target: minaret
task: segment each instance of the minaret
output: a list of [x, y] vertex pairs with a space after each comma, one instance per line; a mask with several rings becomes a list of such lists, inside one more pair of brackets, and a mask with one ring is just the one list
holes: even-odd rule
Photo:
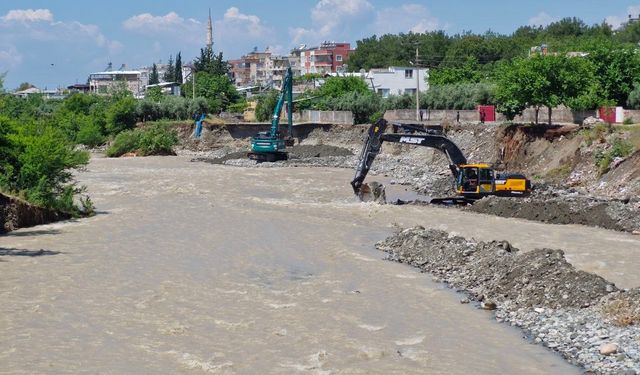
[[207, 47], [212, 50], [213, 44], [213, 27], [212, 25], [211, 12], [209, 8], [208, 28], [207, 41]]

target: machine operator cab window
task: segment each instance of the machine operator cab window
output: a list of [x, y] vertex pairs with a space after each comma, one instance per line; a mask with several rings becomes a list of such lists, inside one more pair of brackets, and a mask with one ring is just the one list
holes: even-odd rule
[[467, 167], [463, 167], [461, 171], [459, 178], [459, 183], [462, 188], [462, 191], [467, 192], [474, 192], [472, 193], [480, 192], [478, 188], [482, 185], [493, 185], [494, 175], [493, 169], [489, 168]]
[[462, 180], [462, 185], [463, 191], [476, 192], [478, 184], [478, 168], [469, 167], [463, 169], [461, 174]]

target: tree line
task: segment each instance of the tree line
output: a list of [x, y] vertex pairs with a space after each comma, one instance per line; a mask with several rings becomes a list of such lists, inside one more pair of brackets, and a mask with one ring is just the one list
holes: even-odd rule
[[450, 36], [441, 31], [375, 36], [358, 41], [356, 50], [350, 57], [348, 63], [351, 71], [392, 66], [409, 66], [409, 62], [415, 59], [415, 49], [419, 49], [422, 63], [430, 68], [429, 81], [430, 88], [424, 100], [428, 108], [457, 109], [470, 109], [479, 104], [494, 104], [510, 119], [527, 107], [552, 107], [562, 104], [575, 109], [591, 109], [601, 106], [625, 106], [640, 109], [640, 56], [637, 45], [640, 40], [640, 23], [634, 22], [623, 25], [620, 29], [614, 30], [606, 23], [588, 25], [578, 18], [564, 18], [545, 27], [522, 26], [508, 36], [489, 31], [481, 35], [467, 32]]

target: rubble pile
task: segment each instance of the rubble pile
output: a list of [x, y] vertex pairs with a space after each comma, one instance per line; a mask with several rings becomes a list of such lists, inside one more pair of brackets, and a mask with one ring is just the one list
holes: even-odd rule
[[436, 279], [468, 295], [461, 303], [473, 301], [481, 308], [495, 311], [496, 320], [522, 328], [532, 340], [558, 352], [571, 362], [598, 374], [623, 373], [634, 374], [640, 371], [640, 298], [640, 290], [621, 291], [601, 277], [576, 269], [567, 262], [561, 250], [539, 249], [528, 252], [521, 252], [505, 241], [478, 242], [449, 234], [443, 231], [415, 227], [400, 232], [378, 243], [377, 248], [388, 253], [388, 259], [408, 264], [433, 274]]

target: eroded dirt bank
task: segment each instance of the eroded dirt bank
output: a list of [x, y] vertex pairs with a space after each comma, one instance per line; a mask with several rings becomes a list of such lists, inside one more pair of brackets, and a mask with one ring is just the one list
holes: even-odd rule
[[378, 243], [377, 248], [390, 254], [388, 259], [408, 264], [434, 274], [441, 281], [458, 290], [463, 291], [482, 308], [496, 311], [497, 320], [519, 327], [525, 331], [532, 340], [560, 353], [569, 361], [599, 374], [634, 374], [640, 371], [640, 330], [637, 325], [640, 321], [640, 289], [620, 290], [600, 276], [575, 269], [565, 258], [563, 251], [544, 248], [522, 253], [505, 241], [479, 242], [452, 235], [444, 231], [414, 227], [400, 232]]
[[18, 198], [8, 196], [0, 193], [0, 234], [8, 232], [16, 229], [45, 224], [61, 220], [66, 220], [70, 218], [70, 215], [34, 206]]

